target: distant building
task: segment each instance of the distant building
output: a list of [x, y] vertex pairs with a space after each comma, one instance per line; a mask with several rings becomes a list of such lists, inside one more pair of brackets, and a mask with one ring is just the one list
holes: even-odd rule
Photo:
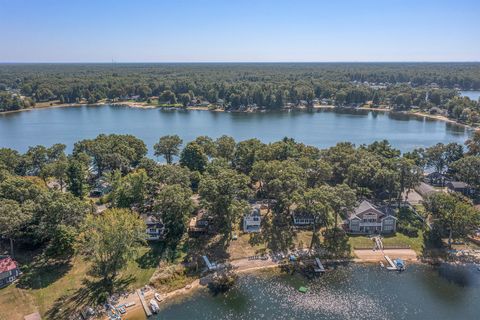
[[432, 172], [425, 176], [425, 182], [433, 186], [442, 187], [444, 187], [447, 180], [447, 178], [442, 174], [438, 172]]
[[1, 256], [0, 259], [0, 288], [8, 285], [17, 279], [17, 278], [20, 274], [20, 270], [16, 261], [11, 258], [12, 257], [6, 256]]
[[373, 205], [369, 201], [363, 200], [360, 204], [349, 216], [346, 221], [347, 230], [351, 233], [361, 233], [365, 234], [378, 233], [392, 233], [396, 231], [396, 225], [397, 219], [392, 213], [385, 209], [381, 210]]
[[259, 208], [252, 208], [254, 209], [243, 217], [243, 231], [249, 233], [256, 232], [260, 232], [261, 228], [261, 213]]
[[152, 215], [149, 215], [144, 218], [146, 224], [147, 228], [146, 227], [147, 240], [154, 241], [160, 240], [164, 239], [165, 227], [162, 220]]
[[446, 184], [447, 187], [450, 192], [457, 192], [462, 194], [466, 196], [473, 196], [475, 193], [475, 189], [466, 183], [465, 182], [455, 181], [451, 181]]

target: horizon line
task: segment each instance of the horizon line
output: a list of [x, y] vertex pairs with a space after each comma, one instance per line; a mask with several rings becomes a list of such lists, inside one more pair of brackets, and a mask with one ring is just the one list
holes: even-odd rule
[[327, 63], [391, 63], [480, 63], [480, 60], [402, 60], [382, 60], [374, 61], [376, 60], [355, 61], [351, 60], [339, 61], [293, 61], [295, 60], [289, 61], [116, 61], [111, 61], [39, 61], [0, 61], [0, 64], [249, 64], [247, 63], [260, 64], [264, 63], [266, 64], [299, 63], [297, 64]]

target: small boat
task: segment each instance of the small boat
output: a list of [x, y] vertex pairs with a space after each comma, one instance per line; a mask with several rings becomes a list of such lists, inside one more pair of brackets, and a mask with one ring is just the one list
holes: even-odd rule
[[398, 271], [404, 271], [405, 269], [405, 263], [402, 259], [398, 258], [399, 259], [395, 259], [394, 262], [396, 266]]
[[158, 293], [155, 293], [154, 295], [155, 299], [159, 302], [161, 302], [165, 299]]
[[160, 310], [158, 303], [154, 300], [156, 299], [151, 299], [150, 302], [150, 306], [152, 310], [152, 312], [156, 314], [157, 312], [158, 314], [159, 308]]

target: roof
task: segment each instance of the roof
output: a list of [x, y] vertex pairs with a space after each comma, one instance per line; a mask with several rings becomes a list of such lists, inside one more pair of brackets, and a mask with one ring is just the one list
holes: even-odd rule
[[2, 273], [14, 270], [18, 268], [17, 262], [10, 257], [3, 257], [5, 258], [0, 258], [0, 273]]
[[253, 208], [253, 210], [248, 214], [251, 216], [261, 216], [260, 209], [258, 208]]
[[431, 173], [430, 173], [426, 176], [429, 178], [435, 179], [440, 178], [444, 178], [444, 175], [438, 172], [433, 172]]
[[447, 184], [449, 186], [451, 186], [456, 189], [462, 189], [467, 188], [470, 186], [467, 183], [458, 181], [452, 181]]
[[153, 215], [147, 215], [144, 219], [145, 223], [148, 225], [159, 224], [163, 224], [162, 220]]
[[415, 189], [420, 195], [425, 196], [429, 195], [429, 194], [437, 192], [437, 190], [432, 186], [423, 182], [422, 182], [417, 186], [416, 185]]
[[293, 214], [294, 219], [312, 219], [315, 217], [310, 213], [299, 211], [294, 211]]
[[381, 217], [385, 216], [385, 212], [384, 212], [380, 210], [368, 201], [367, 200], [363, 200], [355, 209], [351, 214], [349, 218], [350, 219], [359, 218], [363, 216], [363, 214], [370, 210], [375, 212]]

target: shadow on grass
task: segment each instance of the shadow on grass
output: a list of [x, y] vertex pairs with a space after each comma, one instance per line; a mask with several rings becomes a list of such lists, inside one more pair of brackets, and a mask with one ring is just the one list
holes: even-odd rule
[[144, 269], [153, 268], [157, 267], [165, 251], [166, 247], [166, 245], [162, 242], [153, 242], [149, 243], [150, 250], [149, 250], [143, 255], [136, 260], [140, 268]]
[[22, 268], [23, 275], [19, 278], [18, 287], [26, 289], [39, 289], [47, 287], [61, 278], [71, 270], [72, 266], [71, 262], [68, 260], [46, 260], [39, 256], [38, 255], [30, 264], [26, 265]]
[[46, 313], [46, 318], [51, 319], [76, 319], [76, 315], [83, 309], [88, 306], [100, 304], [105, 302], [110, 293], [125, 292], [130, 284], [136, 279], [132, 276], [123, 277], [116, 280], [112, 283], [106, 283], [103, 281], [97, 281], [86, 279], [83, 280], [82, 287], [70, 295], [64, 295], [56, 300], [51, 308]]
[[291, 248], [294, 244], [294, 240], [296, 236], [295, 230], [294, 230], [282, 215], [274, 216], [274, 217], [271, 223], [266, 223], [263, 227], [264, 229], [258, 238], [252, 238], [250, 243], [257, 243], [262, 241], [266, 243], [268, 249], [274, 252], [285, 251]]

